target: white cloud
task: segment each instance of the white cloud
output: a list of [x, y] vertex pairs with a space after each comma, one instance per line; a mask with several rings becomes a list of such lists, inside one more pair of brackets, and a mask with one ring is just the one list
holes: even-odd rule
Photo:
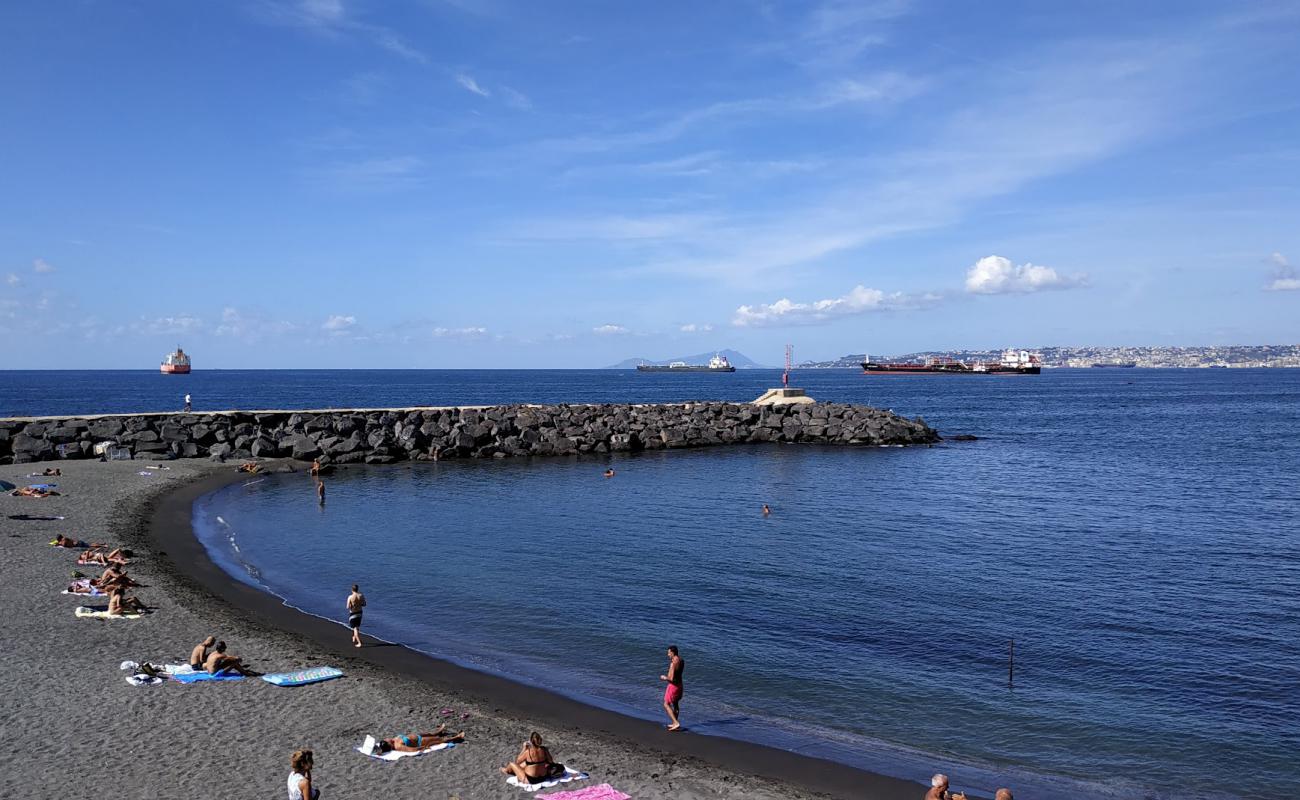
[[1300, 276], [1295, 268], [1290, 265], [1286, 257], [1279, 252], [1274, 252], [1270, 258], [1274, 265], [1274, 278], [1265, 289], [1269, 291], [1295, 291], [1300, 290]]
[[321, 327], [325, 330], [336, 334], [345, 332], [355, 326], [356, 322], [356, 317], [351, 315], [330, 315]]
[[301, 0], [299, 8], [305, 19], [312, 20], [322, 24], [334, 24], [342, 21], [345, 15], [343, 0]]
[[9, 286], [17, 286], [21, 284], [21, 278], [15, 273], [10, 272], [6, 277], [6, 281]]
[[213, 335], [237, 338], [249, 342], [256, 342], [267, 336], [285, 334], [297, 330], [299, 326], [287, 320], [276, 320], [257, 312], [242, 311], [234, 307], [225, 307], [222, 313], [220, 322], [212, 331]]
[[490, 92], [479, 85], [473, 77], [464, 73], [459, 73], [455, 75], [456, 82], [462, 87], [470, 92], [486, 98], [491, 96]]
[[196, 332], [203, 328], [203, 322], [200, 318], [187, 313], [183, 313], [173, 316], [166, 316], [143, 321], [137, 328], [143, 332], [154, 335], [169, 334], [188, 334]]
[[743, 305], [737, 308], [731, 324], [740, 327], [757, 327], [824, 323], [836, 318], [878, 311], [900, 310], [919, 307], [937, 301], [940, 297], [931, 294], [914, 296], [896, 292], [888, 294], [880, 290], [859, 285], [843, 296], [800, 304], [785, 297], [771, 304]]
[[709, 324], [704, 324], [688, 323], [680, 326], [679, 331], [683, 333], [705, 333], [713, 331], [713, 325]]
[[393, 29], [361, 21], [350, 14], [344, 0], [294, 0], [290, 3], [279, 0], [265, 0], [254, 8], [254, 13], [265, 23], [291, 27], [330, 39], [363, 38], [380, 48], [417, 63], [428, 63], [428, 58], [424, 53], [409, 45]]
[[628, 328], [614, 324], [605, 324], [593, 328], [592, 332], [598, 335], [623, 335], [629, 333]]
[[480, 338], [488, 335], [488, 328], [480, 326], [472, 326], [468, 327], [457, 328], [435, 327], [431, 332], [432, 336], [439, 338]]
[[424, 179], [424, 160], [415, 156], [398, 156], [392, 157], [364, 159], [356, 161], [335, 162], [311, 171], [308, 175], [310, 179], [344, 190], [375, 190], [392, 188], [419, 183]]
[[507, 105], [518, 110], [526, 111], [533, 109], [533, 104], [530, 98], [521, 92], [510, 87], [504, 86], [500, 88], [500, 93], [504, 98]]
[[55, 272], [56, 268], [41, 258], [36, 258], [33, 262], [33, 270], [37, 273], [44, 273], [46, 274]]
[[979, 259], [966, 273], [965, 286], [967, 293], [983, 294], [1029, 293], [1046, 290], [1056, 290], [1082, 287], [1087, 285], [1086, 274], [1062, 275], [1052, 268], [1028, 263], [1016, 267], [1009, 259], [993, 255]]

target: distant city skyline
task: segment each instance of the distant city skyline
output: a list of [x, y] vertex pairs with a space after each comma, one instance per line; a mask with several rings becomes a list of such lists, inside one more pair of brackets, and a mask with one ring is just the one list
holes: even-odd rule
[[0, 133], [0, 332], [10, 340], [0, 368], [152, 368], [178, 343], [194, 355], [195, 368], [601, 367], [633, 357], [657, 358], [731, 348], [770, 365], [794, 342], [797, 360], [830, 361], [846, 354], [1052, 346], [1196, 346], [1300, 343], [1300, 52], [1300, 6], [1290, 3], [941, 4], [908, 0], [805, 3], [512, 4], [495, 0], [249, 0], [218, 4], [90, 1], [76, 4], [9, 4], [0, 9], [0, 100], [8, 119]]

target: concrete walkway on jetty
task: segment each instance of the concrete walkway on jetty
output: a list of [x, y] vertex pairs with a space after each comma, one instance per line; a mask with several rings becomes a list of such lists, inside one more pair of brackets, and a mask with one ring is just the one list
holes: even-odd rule
[[669, 404], [631, 404], [519, 405], [369, 409], [278, 410], [41, 417], [0, 419], [0, 463], [24, 463], [60, 458], [95, 458], [109, 446], [132, 457], [237, 459], [286, 457], [302, 460], [319, 459], [322, 464], [391, 463], [400, 461], [566, 455], [685, 448], [767, 442], [865, 446], [925, 445], [939, 441], [939, 434], [918, 417], [914, 421], [874, 407], [832, 403], [756, 405], [751, 403], [693, 402]]

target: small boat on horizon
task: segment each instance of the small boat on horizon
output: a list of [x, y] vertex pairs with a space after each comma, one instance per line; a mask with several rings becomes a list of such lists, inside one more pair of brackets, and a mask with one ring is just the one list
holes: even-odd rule
[[190, 357], [178, 346], [175, 352], [166, 355], [160, 366], [160, 372], [164, 374], [189, 374], [191, 371], [191, 364]]

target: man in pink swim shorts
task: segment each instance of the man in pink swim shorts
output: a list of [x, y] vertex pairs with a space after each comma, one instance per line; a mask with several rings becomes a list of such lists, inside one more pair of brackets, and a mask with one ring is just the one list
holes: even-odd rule
[[669, 732], [680, 730], [681, 726], [679, 718], [679, 704], [684, 691], [683, 682], [684, 660], [679, 654], [677, 646], [672, 645], [667, 648], [669, 663], [667, 674], [659, 676], [661, 680], [667, 682], [663, 705], [672, 723], [667, 728]]

